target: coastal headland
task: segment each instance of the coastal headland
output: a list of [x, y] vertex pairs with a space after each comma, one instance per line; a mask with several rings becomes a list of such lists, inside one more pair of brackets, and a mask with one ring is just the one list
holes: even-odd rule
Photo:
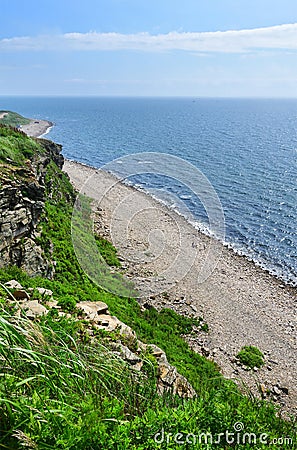
[[20, 130], [27, 134], [28, 136], [35, 137], [41, 137], [46, 134], [53, 125], [53, 123], [49, 121], [45, 120], [34, 119], [30, 119], [30, 123], [23, 125], [20, 126]]
[[26, 118], [19, 114], [11, 111], [1, 110], [0, 113], [0, 124], [5, 125], [9, 125], [16, 128], [31, 137], [41, 137], [49, 132], [49, 131], [54, 124], [50, 121], [39, 119], [32, 119]]

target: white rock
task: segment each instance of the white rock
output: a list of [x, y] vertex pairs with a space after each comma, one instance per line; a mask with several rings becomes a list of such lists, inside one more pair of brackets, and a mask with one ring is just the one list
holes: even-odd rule
[[23, 287], [20, 283], [15, 280], [11, 280], [6, 283], [5, 282], [5, 286], [9, 288], [10, 289], [15, 289], [22, 290], [23, 288]]
[[36, 289], [41, 295], [46, 296], [52, 297], [53, 296], [53, 292], [51, 290], [40, 287], [37, 287]]
[[99, 319], [99, 315], [104, 314], [108, 312], [108, 307], [105, 302], [98, 301], [94, 302], [90, 301], [83, 301], [76, 304], [77, 308], [81, 309], [87, 316], [89, 318], [92, 320], [98, 321]]
[[39, 317], [43, 315], [46, 315], [48, 312], [47, 308], [46, 308], [36, 300], [30, 300], [32, 301], [27, 301], [22, 303], [21, 306], [23, 310], [25, 310], [27, 316], [31, 318]]

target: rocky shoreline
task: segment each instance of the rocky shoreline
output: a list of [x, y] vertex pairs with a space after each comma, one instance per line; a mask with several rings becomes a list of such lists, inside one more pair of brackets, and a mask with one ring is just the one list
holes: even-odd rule
[[[95, 228], [102, 235], [110, 239], [118, 249], [123, 262], [125, 276], [133, 280], [139, 292], [139, 301], [144, 307], [152, 305], [159, 309], [163, 307], [169, 307], [182, 314], [198, 317], [203, 316], [209, 327], [209, 332], [202, 333], [186, 338], [193, 349], [216, 362], [225, 376], [232, 379], [255, 395], [270, 398], [278, 403], [285, 412], [296, 413], [297, 409], [296, 366], [295, 359], [297, 347], [296, 332], [296, 289], [285, 285], [281, 281], [221, 244], [198, 232], [182, 217], [144, 193], [117, 181], [112, 175], [75, 162], [65, 161], [64, 167], [76, 189], [81, 190], [87, 179], [89, 180], [83, 191], [95, 200], [96, 217]], [[256, 345], [265, 355], [265, 364], [263, 368], [249, 371], [235, 357], [243, 345]], [[199, 283], [197, 279], [202, 262], [209, 258], [209, 249], [221, 253], [216, 266], [206, 281]], [[172, 268], [171, 262], [178, 259], [178, 264]]]
[[20, 130], [27, 134], [28, 136], [35, 137], [41, 137], [48, 133], [50, 129], [54, 124], [51, 122], [46, 120], [32, 119], [31, 119], [29, 124], [20, 126]]

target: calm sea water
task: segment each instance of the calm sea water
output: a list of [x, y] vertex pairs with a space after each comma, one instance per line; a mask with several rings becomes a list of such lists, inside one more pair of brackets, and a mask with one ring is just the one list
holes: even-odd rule
[[[244, 254], [288, 283], [297, 285], [297, 236], [296, 231], [297, 207], [297, 100], [188, 99], [69, 98], [24, 98], [0, 98], [0, 109], [14, 110], [28, 117], [48, 119], [56, 124], [47, 137], [64, 145], [64, 155], [68, 158], [99, 167], [118, 157], [138, 152], [160, 152], [178, 156], [193, 164], [206, 175], [218, 194], [224, 210], [226, 223], [226, 243], [239, 252]], [[149, 174], [133, 180], [146, 188], [155, 187], [163, 198], [169, 193], [179, 197], [195, 215], [197, 222], [207, 228], [208, 221], [201, 203], [183, 183]]]

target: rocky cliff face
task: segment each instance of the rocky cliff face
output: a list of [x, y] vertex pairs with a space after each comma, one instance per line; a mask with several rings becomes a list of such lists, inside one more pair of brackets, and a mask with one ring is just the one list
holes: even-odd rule
[[42, 275], [48, 277], [52, 277], [54, 270], [54, 263], [46, 258], [41, 248], [38, 244], [38, 225], [44, 208], [46, 185], [46, 172], [49, 164], [53, 163], [62, 168], [64, 159], [61, 153], [61, 146], [47, 140], [39, 139], [35, 141], [41, 149], [19, 166], [8, 158], [2, 158], [0, 165], [1, 180], [0, 185], [0, 267], [11, 265], [15, 265], [23, 269], [28, 273], [34, 275]]

